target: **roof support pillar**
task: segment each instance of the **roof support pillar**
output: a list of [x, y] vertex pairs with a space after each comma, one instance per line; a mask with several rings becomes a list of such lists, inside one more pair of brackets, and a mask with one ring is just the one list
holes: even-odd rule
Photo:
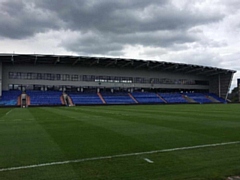
[[221, 82], [220, 73], [218, 76], [218, 87], [219, 91], [218, 94], [219, 92], [219, 97], [221, 97]]
[[231, 74], [231, 79], [228, 86], [228, 90], [225, 97], [225, 99], [226, 101], [229, 93], [229, 92], [232, 81], [234, 73]]

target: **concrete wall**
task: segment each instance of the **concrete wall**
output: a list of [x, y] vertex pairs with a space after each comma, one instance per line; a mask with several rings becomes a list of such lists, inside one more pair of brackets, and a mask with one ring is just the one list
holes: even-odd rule
[[122, 69], [117, 68], [93, 67], [86, 67], [66, 65], [44, 65], [40, 64], [36, 65], [13, 65], [7, 64], [9, 65], [3, 65], [3, 89], [7, 90], [9, 84], [14, 84], [29, 85], [33, 84], [38, 85], [65, 85], [82, 87], [86, 86], [103, 87], [123, 87], [132, 88], [136, 87], [149, 88], [166, 88], [189, 89], [208, 89], [210, 86], [202, 85], [191, 85], [169, 84], [153, 84], [147, 83], [149, 84], [131, 83], [114, 83], [102, 82], [100, 85], [99, 82], [74, 81], [63, 81], [41, 80], [9, 79], [9, 72], [24, 72], [45, 73], [64, 74], [91, 75], [108, 76], [131, 77], [159, 78], [177, 79], [200, 80], [208, 80], [207, 77], [188, 74], [180, 73], [168, 72], [151, 70], [146, 70], [136, 69], [138, 70], [122, 68]]

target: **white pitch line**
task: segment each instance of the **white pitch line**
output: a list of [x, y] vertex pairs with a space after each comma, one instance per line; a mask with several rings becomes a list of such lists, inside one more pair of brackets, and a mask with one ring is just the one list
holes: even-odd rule
[[7, 116], [10, 112], [11, 114], [11, 111], [14, 109], [9, 110], [6, 114]]
[[153, 161], [147, 158], [144, 158], [145, 161], [149, 163], [155, 163]]
[[126, 157], [142, 155], [147, 154], [151, 154], [176, 151], [184, 150], [199, 149], [199, 148], [212, 147], [228, 145], [236, 144], [240, 144], [240, 141], [236, 141], [234, 142], [229, 142], [212, 144], [200, 145], [196, 146], [184, 147], [168, 149], [156, 150], [152, 151], [142, 152], [133, 153], [123, 154], [108, 156], [96, 157], [80, 159], [63, 161], [47, 163], [38, 164], [22, 166], [5, 168], [1, 168], [0, 171], [0, 172], [18, 170], [25, 169], [29, 169], [33, 168], [49, 166], [57, 165], [61, 165], [66, 164], [83, 162], [90, 161], [98, 160], [102, 160], [114, 158]]

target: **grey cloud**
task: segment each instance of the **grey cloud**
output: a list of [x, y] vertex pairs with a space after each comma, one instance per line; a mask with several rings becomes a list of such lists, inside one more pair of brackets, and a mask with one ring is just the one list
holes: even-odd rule
[[224, 2], [223, 5], [231, 12], [238, 10], [239, 10], [240, 6], [239, 0], [228, 0], [226, 1], [222, 1]]
[[65, 46], [66, 49], [73, 52], [77, 52], [84, 55], [85, 53], [86, 55], [93, 54], [97, 55], [101, 54], [112, 55], [116, 55], [118, 56], [122, 54], [122, 45], [121, 43], [112, 41], [112, 40], [109, 36], [100, 34], [95, 32], [87, 32], [89, 33], [84, 33], [77, 37], [73, 40], [71, 41], [67, 39], [63, 41], [62, 40], [61, 46]]
[[176, 45], [182, 44], [189, 43], [197, 41], [197, 39], [191, 34], [185, 32], [177, 31], [161, 31], [154, 33], [149, 33], [143, 32], [145, 33], [122, 34], [107, 33], [95, 32], [90, 32], [82, 34], [75, 38], [74, 40], [70, 41], [67, 39], [60, 44], [68, 48], [68, 50], [76, 52], [81, 52], [81, 53], [85, 52], [93, 54], [112, 54], [112, 52], [116, 53], [118, 50], [122, 54], [123, 49], [126, 45], [130, 45], [134, 46], [138, 45], [142, 45], [155, 48], [159, 47], [163, 47], [171, 49], [179, 50], [183, 48]]
[[80, 30], [97, 29], [98, 31], [118, 33], [130, 33], [142, 31], [154, 31], [158, 30], [181, 29], [186, 29], [192, 26], [206, 23], [219, 20], [224, 16], [220, 14], [209, 14], [205, 11], [204, 14], [195, 12], [190, 9], [180, 10], [172, 6], [170, 2], [165, 0], [163, 1], [149, 0], [151, 1], [141, 0], [122, 1], [120, 0], [103, 0], [95, 1], [83, 0], [79, 1], [75, 0], [64, 1], [52, 0], [47, 0], [43, 1], [36, 1], [38, 6], [44, 9], [48, 9], [52, 12], [56, 13], [58, 17], [64, 21], [69, 29]]
[[[36, 2], [40, 7], [48, 9], [52, 12], [56, 13], [60, 19], [62, 19], [66, 24], [67, 28], [75, 30], [87, 31], [90, 29], [95, 29], [100, 31], [109, 32], [122, 33], [131, 32], [134, 30], [136, 22], [136, 17], [131, 13], [135, 10], [139, 11], [144, 9], [147, 4], [151, 4], [151, 2], [143, 1], [114, 1], [110, 0], [90, 1], [86, 0], [78, 1], [74, 0], [66, 1], [48, 0], [50, 1], [46, 1]], [[153, 3], [157, 3], [154, 0]]]
[[[25, 1], [15, 0], [9, 0], [11, 1], [6, 1], [1, 3], [0, 6], [0, 35], [4, 38], [21, 39], [27, 37], [29, 37], [39, 32], [43, 32], [57, 27], [56, 24], [57, 20], [49, 12], [42, 9], [36, 9], [34, 5], [35, 4], [27, 3], [23, 2]], [[54, 23], [51, 22], [53, 21]]]
[[209, 66], [219, 66], [222, 59], [221, 58], [219, 55], [207, 50], [208, 49], [203, 49], [199, 50], [192, 50], [194, 51], [188, 50], [187, 52], [183, 52], [180, 54], [176, 54], [175, 57], [173, 55], [172, 60], [180, 62], [187, 62], [191, 64], [195, 64]]
[[0, 36], [15, 39], [23, 38], [33, 36], [37, 33], [60, 29], [68, 31], [80, 32], [81, 36], [69, 41], [64, 40], [60, 45], [71, 51], [79, 53], [100, 54], [121, 54], [125, 45], [139, 45], [153, 47], [159, 46], [165, 48], [169, 48], [173, 47], [177, 44], [183, 44], [198, 41], [197, 37], [195, 37], [187, 30], [196, 26], [214, 22], [221, 20], [224, 16], [220, 13], [212, 13], [197, 11], [193, 12], [191, 8], [183, 9], [179, 9], [171, 4], [170, 0], [79, 0], [70, 0], [66, 1], [54, 0], [34, 0], [30, 1], [24, 0], [9, 0], [0, 4], [0, 22], [3, 26], [0, 26]]
[[137, 45], [143, 44], [143, 45], [155, 47], [167, 47], [172, 46], [175, 44], [179, 44], [193, 42], [197, 40], [195, 37], [190, 34], [186, 33], [188, 32], [176, 31], [157, 31], [159, 32], [149, 33], [138, 33], [123, 35], [117, 36], [116, 39], [117, 41], [122, 43], [127, 42], [128, 44]]
[[[132, 3], [127, 3], [127, 1], [107, 1], [105, 0], [98, 3], [88, 4], [88, 1], [84, 1], [80, 4], [75, 1], [69, 1], [72, 3], [66, 4], [60, 4], [56, 7], [52, 6], [47, 7], [43, 2], [41, 5], [56, 13], [67, 25], [67, 27], [75, 31], [77, 30], [83, 32], [94, 32], [96, 37], [92, 38], [88, 37], [84, 38], [76, 39], [76, 42], [68, 43], [65, 47], [76, 52], [76, 48], [79, 42], [79, 48], [77, 50], [81, 50], [80, 52], [88, 50], [87, 52], [91, 51], [91, 54], [108, 53], [109, 46], [115, 50], [121, 52], [126, 44], [131, 45], [140, 45], [153, 47], [158, 46], [168, 48], [177, 44], [191, 43], [197, 41], [197, 37], [194, 37], [191, 32], [187, 32], [188, 29], [195, 26], [218, 21], [223, 18], [223, 14], [212, 14], [197, 12], [193, 12], [189, 9], [184, 10], [180, 10], [170, 4], [169, 1], [163, 1], [159, 3], [156, 1], [129, 1]], [[96, 45], [100, 43], [102, 47], [106, 47], [106, 49], [102, 48], [91, 48]]]
[[77, 44], [74, 46], [66, 47], [67, 49], [73, 52], [77, 52], [82, 55], [104, 55], [117, 56], [121, 56], [123, 54], [122, 49], [119, 44], [105, 44], [101, 45], [93, 44], [90, 46], [83, 45]]

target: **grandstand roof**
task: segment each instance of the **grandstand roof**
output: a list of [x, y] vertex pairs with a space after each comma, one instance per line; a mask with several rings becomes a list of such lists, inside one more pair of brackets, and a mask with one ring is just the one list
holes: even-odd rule
[[90, 67], [92, 66], [105, 67], [129, 68], [136, 69], [142, 69], [153, 70], [166, 71], [179, 72], [188, 74], [189, 73], [201, 75], [206, 76], [211, 76], [221, 74], [235, 73], [235, 70], [225, 69], [207, 66], [195, 65], [191, 64], [177, 63], [162, 61], [145, 60], [133, 59], [117, 58], [101, 57], [81, 56], [59, 55], [54, 55], [32, 54], [0, 54], [0, 61], [4, 63], [19, 64], [34, 64], [32, 65], [41, 64], [47, 64], [51, 65], [62, 64], [78, 65]]

